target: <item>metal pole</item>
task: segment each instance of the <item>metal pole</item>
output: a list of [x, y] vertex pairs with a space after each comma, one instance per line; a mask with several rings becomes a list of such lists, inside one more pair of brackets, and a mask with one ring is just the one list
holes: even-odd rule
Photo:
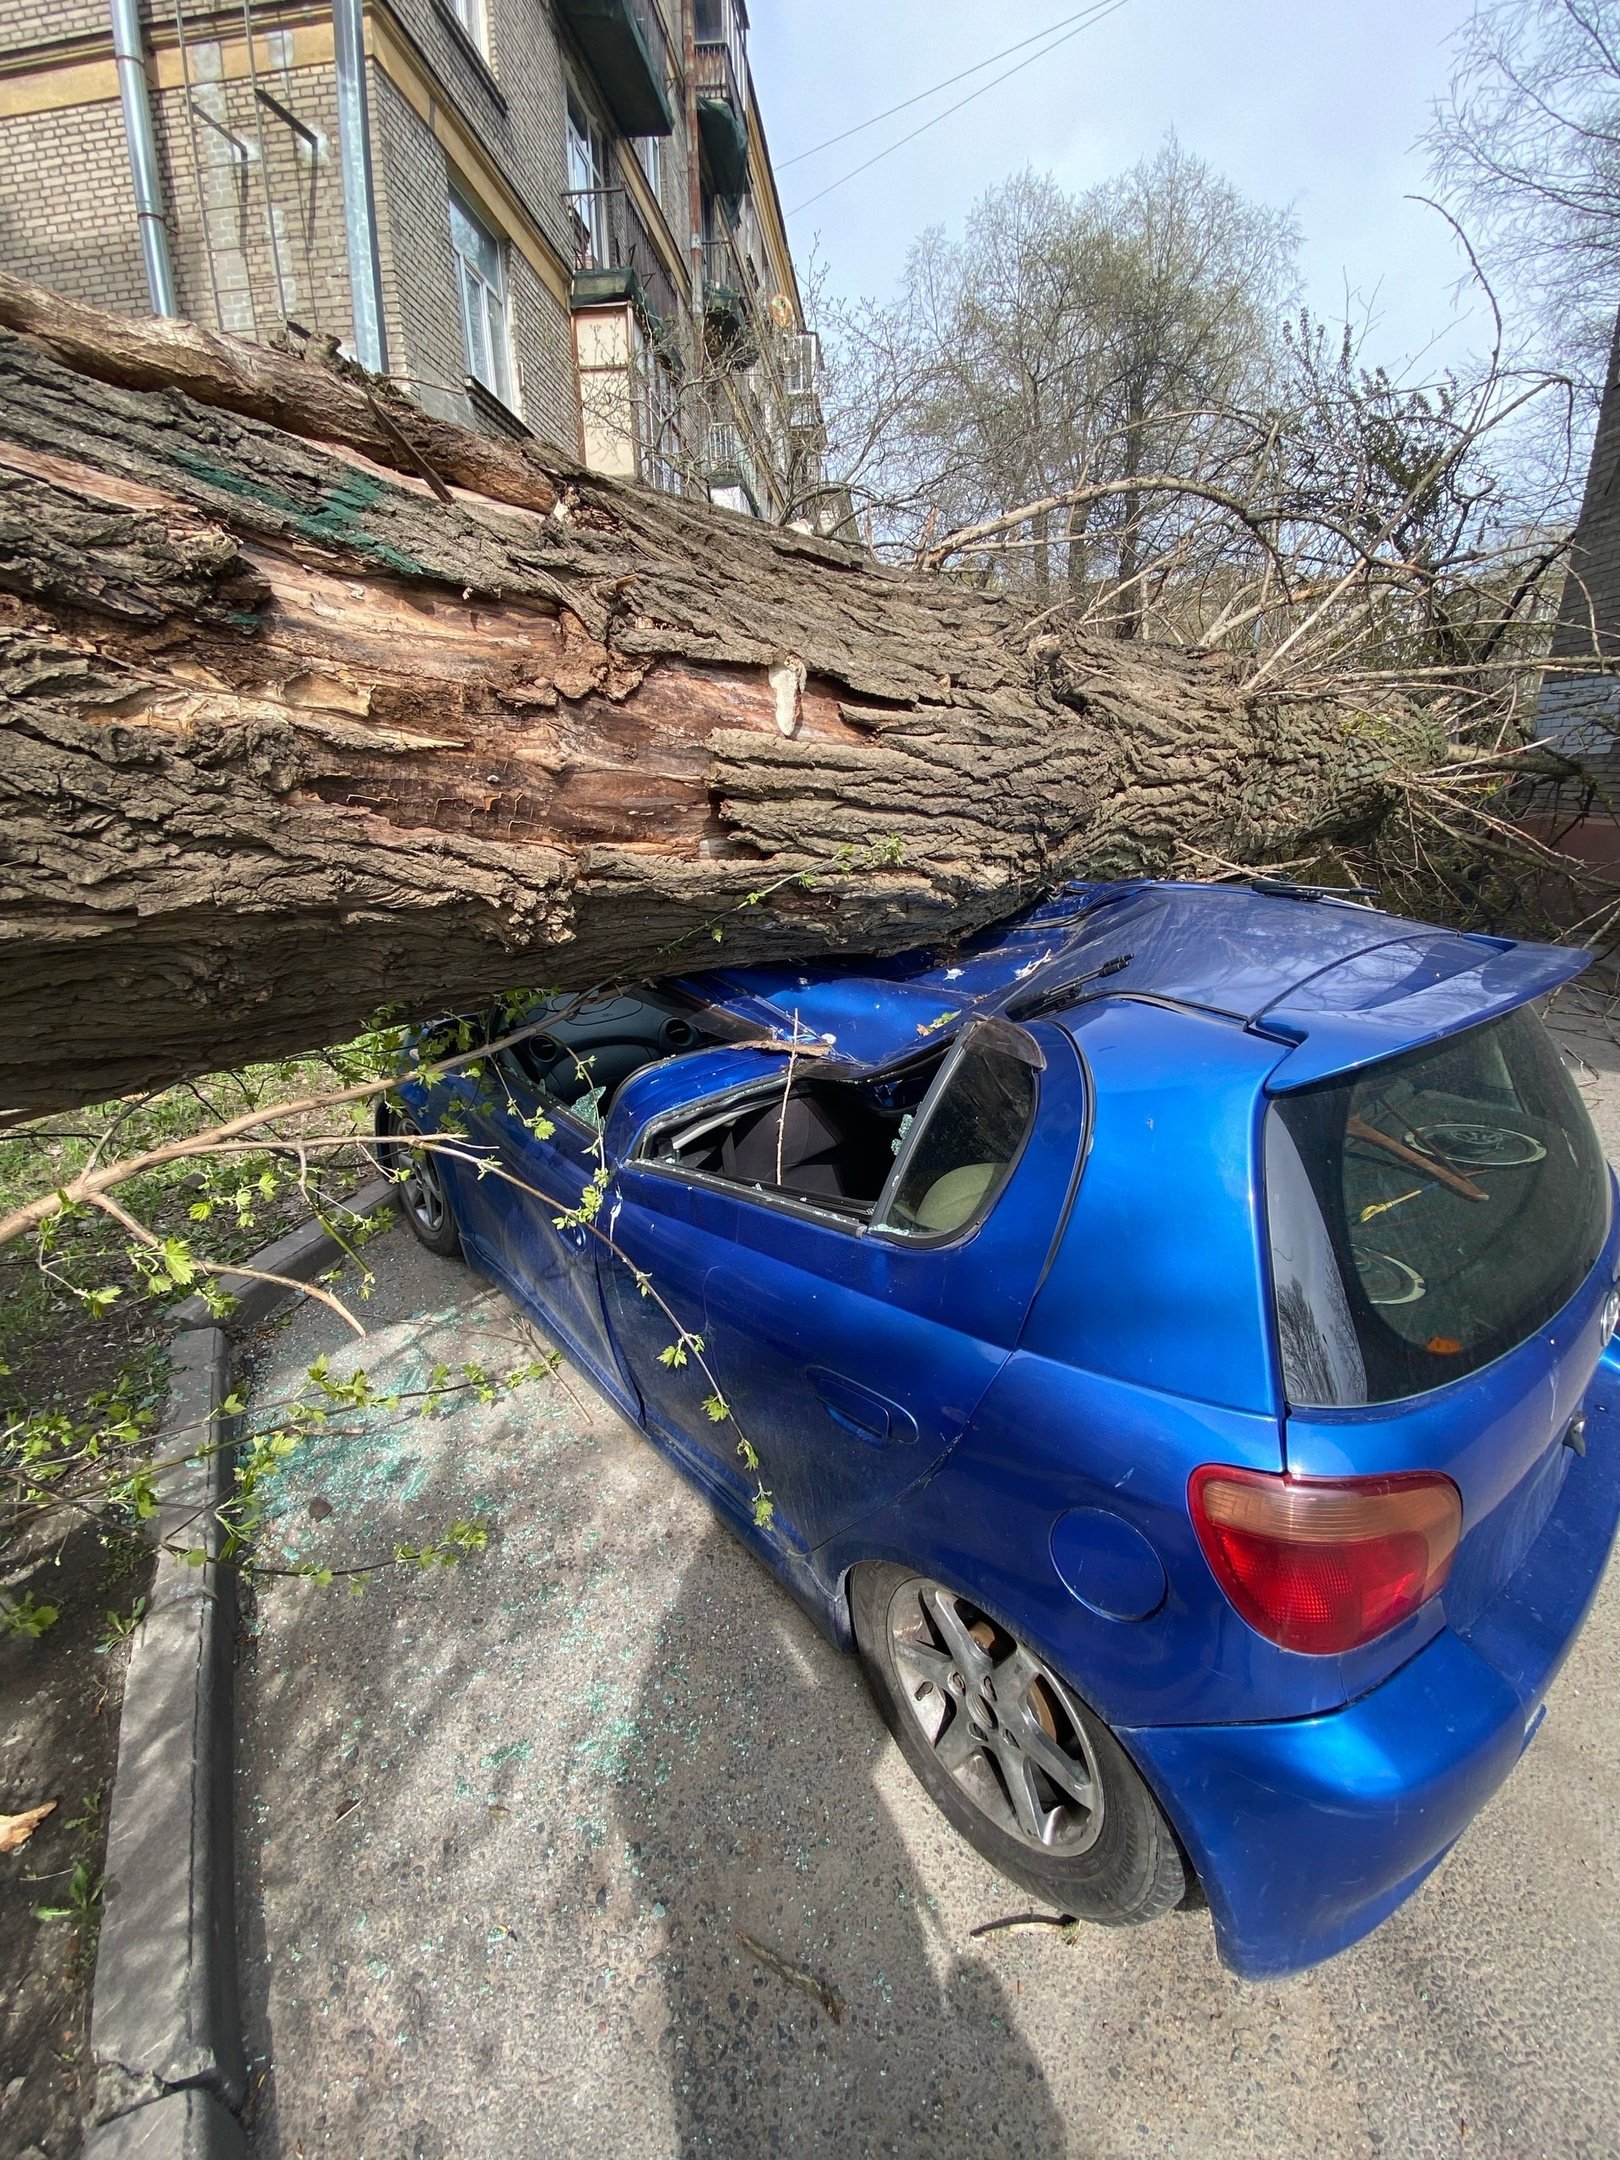
[[162, 191], [146, 75], [138, 0], [111, 0], [113, 43], [149, 295], [153, 313], [161, 317], [178, 317], [162, 201]]
[[339, 143], [356, 357], [371, 373], [386, 374], [389, 367], [370, 142], [363, 26], [364, 0], [334, 0], [333, 11], [338, 99]]

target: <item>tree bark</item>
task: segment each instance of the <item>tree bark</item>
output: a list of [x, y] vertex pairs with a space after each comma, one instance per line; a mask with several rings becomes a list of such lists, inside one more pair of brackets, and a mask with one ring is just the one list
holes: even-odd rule
[[429, 1014], [523, 984], [580, 987], [710, 966], [956, 939], [1065, 879], [1275, 861], [1370, 831], [1398, 797], [1401, 774], [1442, 754], [1420, 715], [1275, 695], [1250, 702], [1227, 659], [1022, 632], [1011, 609], [945, 576], [895, 573], [845, 547], [581, 473], [562, 462], [407, 415], [380, 441], [363, 427], [376, 393], [278, 354], [272, 402], [252, 404], [267, 356], [219, 336], [172, 389], [147, 326], [2, 285], [0, 379], [0, 1104], [56, 1108], [344, 1038], [381, 1007]]

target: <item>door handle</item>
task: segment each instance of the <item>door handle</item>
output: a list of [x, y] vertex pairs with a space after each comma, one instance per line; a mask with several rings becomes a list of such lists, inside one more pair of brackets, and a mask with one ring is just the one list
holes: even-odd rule
[[834, 1422], [869, 1444], [880, 1446], [914, 1443], [919, 1436], [915, 1418], [900, 1404], [825, 1368], [810, 1368], [808, 1378]]

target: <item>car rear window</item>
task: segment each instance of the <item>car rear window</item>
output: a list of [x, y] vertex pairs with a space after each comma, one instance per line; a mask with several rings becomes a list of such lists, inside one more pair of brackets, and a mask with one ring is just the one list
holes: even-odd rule
[[1567, 1302], [1594, 1264], [1608, 1232], [1609, 1183], [1600, 1147], [1580, 1095], [1537, 1014], [1525, 1009], [1346, 1078], [1276, 1099], [1266, 1117], [1266, 1183], [1275, 1301], [1285, 1389], [1291, 1404], [1317, 1406], [1389, 1401], [1424, 1392], [1490, 1362], [1530, 1336]]

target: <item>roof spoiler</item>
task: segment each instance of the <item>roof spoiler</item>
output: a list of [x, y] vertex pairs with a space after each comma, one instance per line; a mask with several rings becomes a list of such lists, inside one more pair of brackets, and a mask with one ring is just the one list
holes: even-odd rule
[[1591, 951], [1467, 934], [1437, 932], [1381, 945], [1342, 961], [1294, 989], [1250, 1023], [1254, 1031], [1295, 1045], [1266, 1082], [1268, 1094], [1293, 1092], [1330, 1077], [1346, 1074], [1494, 1019], [1563, 985], [1592, 963]]

